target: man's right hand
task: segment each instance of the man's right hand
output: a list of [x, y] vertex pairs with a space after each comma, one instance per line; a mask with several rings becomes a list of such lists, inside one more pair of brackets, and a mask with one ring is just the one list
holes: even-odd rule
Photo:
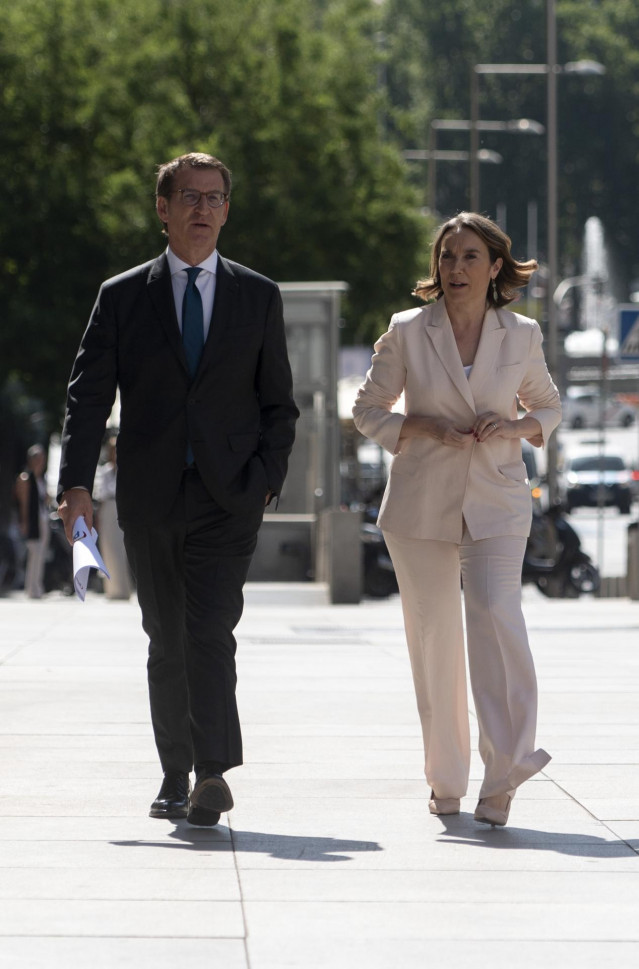
[[90, 494], [85, 488], [74, 488], [66, 491], [62, 494], [57, 513], [63, 522], [67, 539], [72, 546], [73, 543], [73, 526], [78, 517], [83, 516], [89, 530], [93, 527], [93, 502]]

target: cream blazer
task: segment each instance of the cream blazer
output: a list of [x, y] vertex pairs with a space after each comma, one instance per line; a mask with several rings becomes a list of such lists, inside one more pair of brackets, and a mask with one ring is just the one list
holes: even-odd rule
[[[388, 331], [376, 342], [371, 367], [357, 396], [353, 411], [356, 428], [394, 455], [378, 521], [382, 529], [404, 536], [460, 543], [464, 519], [474, 540], [507, 535], [528, 536], [533, 506], [519, 439], [493, 439], [460, 450], [429, 438], [410, 438], [397, 447], [404, 415], [441, 416], [455, 421], [461, 429], [470, 426], [481, 412], [495, 411], [504, 419], [516, 419], [518, 403], [541, 424], [544, 445], [562, 417], [559, 393], [548, 372], [542, 349], [542, 333], [536, 321], [506, 310], [487, 310], [472, 370], [467, 378], [461, 361], [443, 299], [435, 303], [393, 315]], [[391, 411], [404, 392], [404, 414]]]

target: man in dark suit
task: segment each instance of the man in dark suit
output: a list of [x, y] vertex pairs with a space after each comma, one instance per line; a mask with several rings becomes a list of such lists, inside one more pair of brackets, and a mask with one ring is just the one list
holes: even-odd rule
[[[265, 507], [281, 491], [299, 413], [293, 400], [280, 293], [274, 282], [218, 254], [217, 237], [228, 216], [231, 179], [229, 170], [213, 156], [191, 152], [159, 167], [156, 208], [169, 240], [168, 250], [157, 258], [103, 283], [71, 373], [63, 434], [58, 506], [69, 540], [78, 515], [92, 524], [91, 490], [105, 427], [119, 386], [121, 411], [117, 456], [117, 507], [149, 642], [148, 676], [152, 723], [164, 778], [149, 815], [161, 818], [186, 818], [193, 824], [213, 825], [234, 803], [223, 773], [242, 763], [242, 741], [235, 695], [236, 678], [234, 629], [242, 614], [244, 585]], [[191, 793], [190, 772], [195, 767], [195, 785]]]

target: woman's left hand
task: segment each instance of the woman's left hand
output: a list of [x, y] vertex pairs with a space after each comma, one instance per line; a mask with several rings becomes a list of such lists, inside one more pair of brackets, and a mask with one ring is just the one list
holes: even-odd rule
[[541, 425], [536, 418], [528, 414], [514, 420], [503, 419], [496, 412], [485, 412], [477, 417], [471, 429], [473, 436], [477, 442], [482, 443], [492, 438], [511, 439], [527, 439], [532, 446], [539, 447], [544, 446], [544, 439]]
[[513, 434], [513, 422], [502, 418], [496, 412], [487, 412], [478, 416], [472, 428], [472, 431], [476, 441], [482, 443], [491, 438], [511, 438], [518, 435]]

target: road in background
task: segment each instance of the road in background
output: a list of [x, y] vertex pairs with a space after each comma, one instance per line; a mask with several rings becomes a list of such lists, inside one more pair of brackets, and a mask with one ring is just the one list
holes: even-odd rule
[[607, 508], [603, 510], [603, 527], [600, 531], [598, 508], [577, 508], [567, 517], [570, 523], [580, 537], [583, 549], [597, 565], [602, 576], [607, 577], [627, 575], [627, 531], [629, 523], [637, 520], [639, 507], [636, 502], [633, 507], [633, 515], [621, 516], [616, 508]]
[[[639, 467], [639, 426], [635, 424], [627, 428], [613, 427], [609, 426], [604, 429], [604, 449], [606, 453], [621, 455], [630, 467]], [[600, 432], [597, 428], [574, 430], [570, 429], [562, 425], [558, 432], [560, 460], [568, 456], [590, 452], [598, 452], [600, 444]]]
[[[639, 514], [639, 502], [634, 502], [631, 516], [621, 516], [616, 508], [604, 508], [601, 513], [597, 508], [577, 508], [570, 514], [569, 520], [579, 535], [584, 549], [598, 566], [602, 575], [606, 577], [627, 574], [627, 529], [630, 522], [636, 521]], [[604, 453], [621, 455], [630, 468], [639, 467], [639, 428], [634, 425], [627, 428], [608, 427], [604, 429]], [[600, 432], [596, 429], [571, 430], [562, 425], [558, 431], [560, 460], [584, 453], [599, 453], [600, 443]]]

